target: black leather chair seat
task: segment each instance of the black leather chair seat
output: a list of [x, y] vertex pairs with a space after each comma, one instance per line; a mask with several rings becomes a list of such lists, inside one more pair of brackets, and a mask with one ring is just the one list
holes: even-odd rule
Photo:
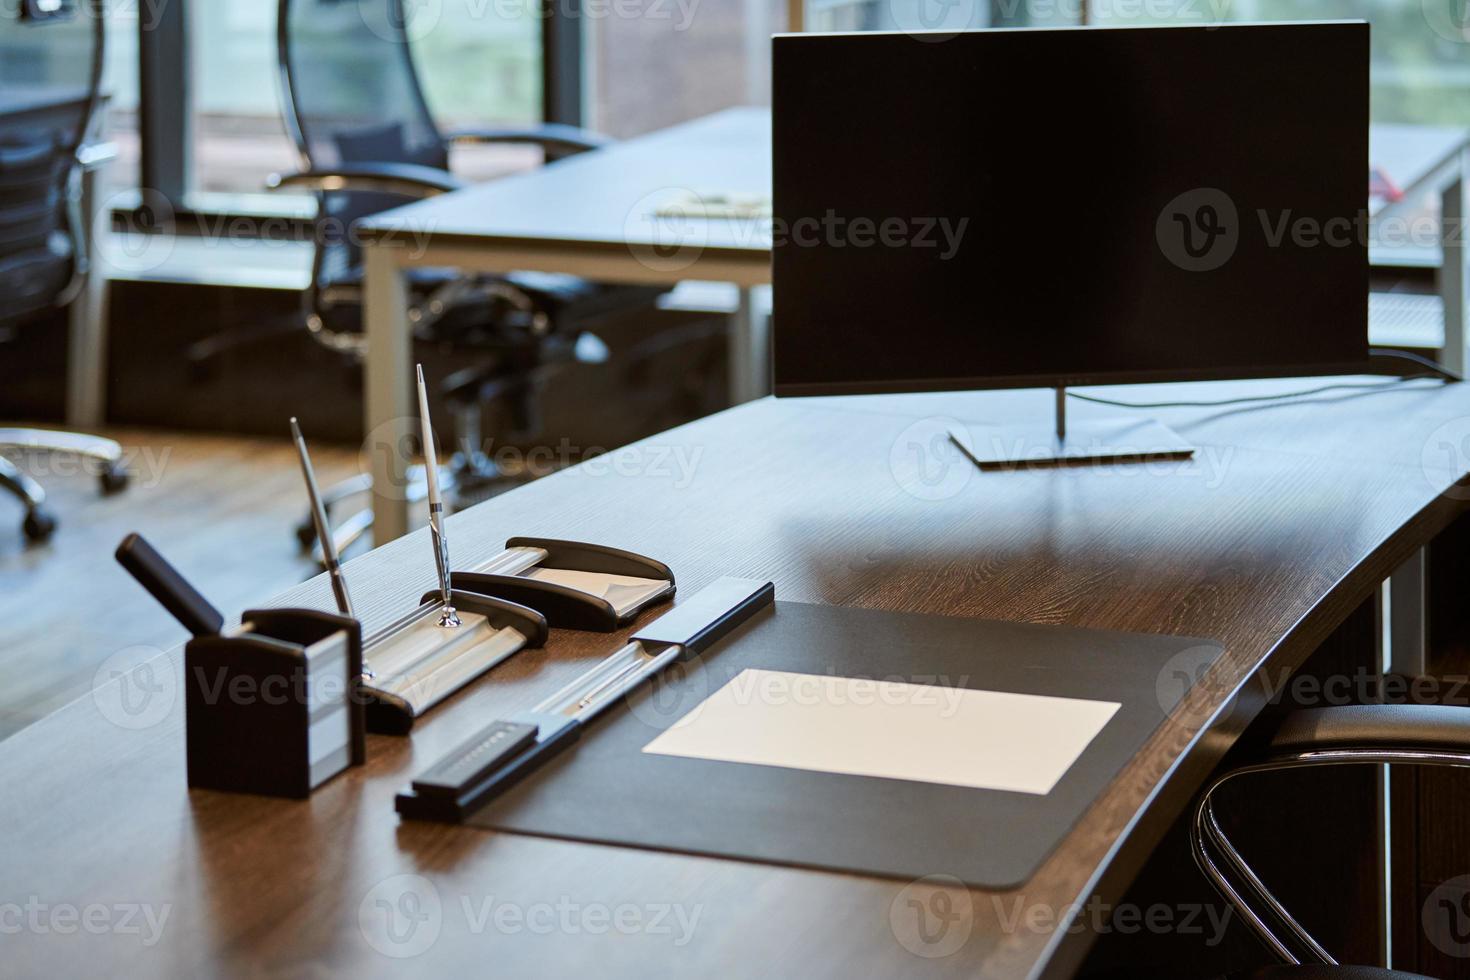
[[70, 250], [61, 246], [28, 250], [21, 253], [0, 258], [0, 296], [4, 297], [5, 318], [13, 318], [46, 308], [66, 286], [71, 277], [72, 261]]
[[1300, 966], [1272, 966], [1244, 972], [1231, 974], [1222, 980], [1434, 980], [1421, 974], [1390, 970], [1378, 967], [1345, 965], [1341, 966], [1304, 965]]
[[1294, 711], [1286, 716], [1272, 738], [1270, 748], [1272, 753], [1371, 747], [1470, 750], [1470, 713], [1461, 707], [1448, 705], [1356, 705]]

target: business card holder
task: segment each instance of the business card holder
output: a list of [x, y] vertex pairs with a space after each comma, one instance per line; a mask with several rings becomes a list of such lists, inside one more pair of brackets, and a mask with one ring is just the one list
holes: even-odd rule
[[520, 536], [507, 539], [505, 551], [471, 571], [453, 572], [450, 579], [455, 590], [501, 599], [535, 609], [544, 615], [550, 627], [599, 632], [613, 632], [631, 622], [640, 612], [654, 604], [670, 600], [675, 592], [674, 574], [666, 564], [645, 556], [607, 546], [556, 539]]

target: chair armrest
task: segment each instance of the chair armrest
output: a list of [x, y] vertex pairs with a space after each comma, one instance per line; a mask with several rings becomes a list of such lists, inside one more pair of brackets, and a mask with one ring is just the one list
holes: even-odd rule
[[80, 145], [76, 152], [77, 162], [84, 171], [96, 170], [116, 160], [118, 156], [118, 148], [114, 142], [87, 142]]
[[425, 198], [463, 188], [468, 184], [445, 171], [421, 165], [397, 163], [354, 163], [331, 168], [311, 170], [288, 174], [272, 174], [266, 182], [270, 190], [311, 190], [328, 192], [351, 191], [381, 192], [419, 198]]
[[1271, 739], [1268, 752], [1273, 755], [1318, 751], [1349, 750], [1404, 750], [1449, 751], [1470, 754], [1470, 708], [1449, 705], [1394, 704], [1390, 705], [1357, 705], [1297, 710], [1285, 716]]
[[532, 144], [542, 146], [549, 159], [556, 159], [603, 147], [613, 142], [610, 138], [585, 129], [563, 124], [549, 123], [527, 128], [468, 128], [454, 131], [447, 136], [449, 143], [493, 143]]

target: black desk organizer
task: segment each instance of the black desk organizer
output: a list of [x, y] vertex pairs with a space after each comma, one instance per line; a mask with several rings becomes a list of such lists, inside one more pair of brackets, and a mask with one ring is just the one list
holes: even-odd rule
[[195, 636], [185, 647], [187, 775], [190, 787], [303, 799], [334, 775], [365, 761], [364, 697], [361, 692], [362, 644], [360, 625], [355, 619], [311, 609], [261, 609], [244, 612], [241, 626], [225, 634]]
[[[647, 607], [671, 599], [675, 591], [675, 576], [666, 564], [635, 553], [599, 545], [565, 540], [519, 536], [507, 540], [506, 549], [541, 549], [546, 556], [512, 574], [492, 572], [453, 572], [450, 579], [454, 590], [494, 597], [539, 610], [552, 627], [597, 632], [612, 632], [629, 623]], [[606, 598], [572, 587], [527, 576], [536, 570], [559, 570], [636, 578], [667, 583], [667, 588], [624, 608], [616, 608]]]
[[[430, 694], [416, 688], [411, 697], [386, 689], [395, 675], [369, 679], [365, 690], [368, 698], [367, 729], [376, 734], [407, 735], [418, 716], [521, 649], [542, 647], [549, 627], [600, 632], [614, 632], [651, 606], [669, 600], [675, 593], [674, 574], [664, 563], [631, 552], [595, 544], [554, 539], [521, 536], [508, 539], [505, 551], [486, 562], [482, 570], [451, 573], [453, 603], [461, 612], [482, 615], [495, 630], [513, 629], [526, 638], [521, 646], [503, 646], [465, 662], [477, 670], [451, 668], [445, 673], [455, 675], [446, 683], [435, 684]], [[424, 594], [421, 607], [365, 639], [368, 666], [375, 669], [395, 641], [412, 643], [409, 633], [437, 615], [440, 597], [437, 591]], [[601, 583], [605, 592], [620, 587], [629, 589], [633, 599], [615, 605], [605, 597], [571, 585], [532, 577], [538, 571], [562, 571], [583, 575], [610, 577]], [[628, 585], [613, 581], [618, 578], [638, 579], [640, 584]]]

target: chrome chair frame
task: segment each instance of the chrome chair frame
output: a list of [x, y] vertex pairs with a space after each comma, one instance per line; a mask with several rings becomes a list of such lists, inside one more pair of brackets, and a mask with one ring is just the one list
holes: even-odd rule
[[[1281, 753], [1259, 762], [1234, 769], [1212, 779], [1198, 799], [1190, 829], [1190, 846], [1195, 862], [1207, 879], [1241, 917], [1263, 943], [1287, 964], [1300, 965], [1306, 962], [1335, 966], [1338, 962], [1283, 906], [1225, 836], [1214, 811], [1213, 795], [1222, 785], [1239, 777], [1255, 773], [1319, 766], [1378, 764], [1407, 764], [1470, 768], [1470, 752], [1453, 752], [1442, 748], [1364, 748], [1338, 748]], [[1274, 918], [1287, 935], [1278, 934], [1267, 921], [1267, 916]]]

